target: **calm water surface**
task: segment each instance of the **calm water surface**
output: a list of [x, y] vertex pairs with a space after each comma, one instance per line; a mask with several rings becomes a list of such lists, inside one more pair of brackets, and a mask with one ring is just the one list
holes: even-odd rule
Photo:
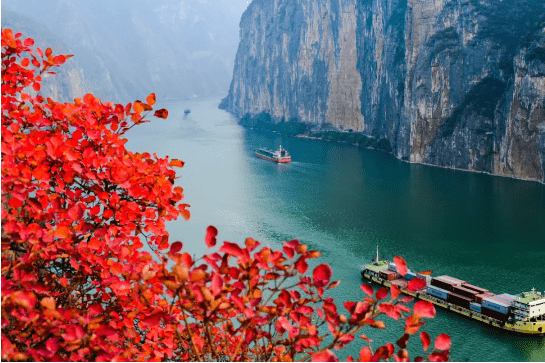
[[[218, 239], [241, 243], [250, 236], [273, 248], [280, 248], [282, 241], [296, 238], [323, 253], [318, 262], [328, 262], [333, 268], [333, 278], [343, 281], [331, 294], [337, 302], [362, 299], [360, 267], [374, 257], [376, 245], [384, 257], [404, 256], [412, 268], [454, 276], [498, 293], [516, 293], [532, 289], [545, 291], [545, 186], [537, 183], [403, 163], [388, 154], [325, 141], [280, 136], [274, 133], [243, 129], [230, 114], [218, 109], [219, 97], [166, 103], [160, 105], [169, 109], [170, 115], [167, 120], [156, 120], [129, 131], [128, 149], [146, 151], [186, 161], [177, 183], [184, 188], [185, 201], [191, 205], [191, 219], [172, 222], [167, 226], [173, 241], [182, 240], [185, 250], [200, 256], [205, 251], [204, 238], [206, 226], [213, 224], [219, 229]], [[453, 339], [452, 359], [458, 361], [545, 361], [545, 339], [509, 335], [439, 309], [437, 318], [428, 321], [424, 329], [434, 336], [447, 331]], [[258, 147], [277, 148], [280, 144], [292, 154], [292, 164], [280, 165], [255, 158], [252, 152]], [[374, 349], [388, 341], [395, 342], [402, 334], [402, 328], [386, 317], [387, 331], [366, 331], [375, 340]], [[412, 358], [423, 353], [416, 337], [408, 344]], [[357, 356], [361, 345], [353, 343], [338, 357]], [[192, 109], [189, 115], [182, 114], [185, 108]]]

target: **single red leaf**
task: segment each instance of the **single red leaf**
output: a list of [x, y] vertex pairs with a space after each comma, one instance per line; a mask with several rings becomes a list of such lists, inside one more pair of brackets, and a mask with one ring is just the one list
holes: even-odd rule
[[414, 299], [413, 297], [406, 295], [404, 296], [398, 300], [399, 302], [404, 303], [408, 303], [413, 301]]
[[304, 256], [302, 256], [295, 262], [295, 266], [297, 270], [300, 274], [304, 274], [308, 269], [308, 265]]
[[410, 335], [406, 333], [395, 343], [402, 349], [404, 349], [407, 347], [407, 343], [410, 337]]
[[376, 298], [377, 300], [381, 300], [385, 298], [388, 295], [389, 291], [387, 288], [383, 287], [378, 290], [376, 294]]
[[433, 270], [427, 270], [425, 271], [420, 272], [417, 274], [422, 275], [431, 275], [433, 272]]
[[217, 242], [216, 237], [218, 233], [218, 231], [216, 227], [212, 226], [208, 226], [206, 231], [205, 242], [208, 248], [214, 247], [215, 246]]
[[23, 43], [26, 46], [33, 46], [34, 44], [34, 40], [31, 38], [26, 38]]
[[337, 357], [335, 355], [331, 350], [327, 349], [323, 351], [321, 351], [313, 355], [311, 361], [316, 362], [334, 362], [338, 361]]
[[391, 297], [392, 299], [396, 299], [401, 293], [401, 291], [397, 285], [392, 284], [390, 287]]
[[284, 252], [285, 252], [288, 257], [288, 258], [293, 259], [293, 258], [295, 255], [295, 250], [292, 248], [286, 245], [285, 244], [282, 248]]
[[409, 291], [415, 292], [422, 289], [426, 287], [427, 285], [425, 280], [420, 278], [412, 278], [414, 279], [410, 280], [407, 287]]
[[9, 204], [10, 207], [15, 208], [19, 208], [23, 206], [23, 205], [22, 201], [14, 197], [10, 199], [8, 204]]
[[70, 234], [70, 230], [69, 228], [65, 226], [60, 226], [62, 227], [57, 228], [54, 233], [56, 238], [65, 238], [69, 236]]
[[330, 266], [326, 264], [319, 264], [313, 271], [313, 275], [314, 285], [319, 288], [325, 286], [330, 282], [332, 274], [332, 271]]
[[359, 361], [364, 362], [371, 362], [372, 352], [369, 347], [365, 346], [363, 346], [360, 351], [359, 354]]
[[414, 313], [426, 318], [434, 318], [436, 314], [436, 312], [435, 308], [433, 304], [427, 301], [419, 301], [414, 304], [414, 305], [413, 309]]
[[46, 341], [46, 344], [45, 344], [48, 351], [54, 354], [55, 353], [58, 351], [58, 340], [59, 338], [55, 337], [57, 338], [51, 338]]
[[33, 89], [37, 92], [39, 92], [41, 88], [40, 83], [33, 83], [32, 88], [33, 86]]
[[425, 351], [429, 348], [431, 341], [429, 334], [426, 332], [422, 331], [421, 333], [420, 331], [420, 337], [422, 344], [424, 352]]
[[373, 296], [374, 292], [373, 288], [368, 284], [362, 284], [360, 287], [362, 291], [368, 295], [369, 296]]
[[446, 334], [440, 334], [435, 340], [435, 349], [440, 350], [449, 350], [451, 347], [451, 341], [450, 337]]
[[168, 116], [168, 110], [165, 109], [155, 110], [154, 116], [158, 117], [159, 118], [166, 119]]
[[133, 108], [134, 111], [139, 114], [143, 112], [144, 110], [144, 108], [142, 102], [138, 100], [137, 99], [134, 103]]
[[155, 93], [151, 93], [146, 99], [147, 104], [150, 104], [148, 105], [153, 106], [153, 103], [154, 105], [156, 101], [156, 97]]
[[183, 243], [179, 241], [175, 241], [170, 247], [170, 251], [168, 251], [172, 254], [179, 252], [183, 247]]
[[395, 320], [398, 320], [401, 315], [396, 309], [394, 305], [387, 303], [380, 303], [378, 307], [381, 312], [382, 312], [391, 318]]
[[394, 262], [396, 266], [397, 272], [404, 276], [408, 273], [407, 264], [403, 258], [399, 256], [395, 256], [394, 258]]
[[176, 159], [172, 159], [170, 162], [170, 166], [175, 167], [180, 167], [180, 168], [184, 166], [184, 162], [180, 160]]

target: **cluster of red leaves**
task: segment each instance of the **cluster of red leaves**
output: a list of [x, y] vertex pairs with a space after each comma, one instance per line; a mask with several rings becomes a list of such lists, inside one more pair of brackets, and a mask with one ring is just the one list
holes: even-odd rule
[[[136, 359], [148, 329], [141, 329], [134, 319], [154, 314], [162, 306], [156, 306], [164, 289], [160, 285], [148, 282], [147, 273], [161, 268], [149, 254], [140, 251], [145, 241], [156, 251], [168, 248], [168, 234], [165, 229], [165, 221], [190, 216], [185, 204], [181, 204], [183, 188], [173, 185], [176, 175], [172, 167], [182, 167], [181, 161], [126, 151], [123, 135], [130, 127], [144, 122], [142, 112], [151, 110], [156, 98], [152, 93], [144, 103], [139, 101], [125, 106], [105, 103], [89, 94], [73, 103], [61, 103], [24, 93], [27, 86], [39, 91], [42, 74], [63, 63], [69, 56], [52, 56], [51, 50], [30, 49], [34, 42], [5, 28], [2, 32], [2, 266], [2, 359], [19, 360], [110, 360], [115, 357]], [[166, 110], [157, 110], [156, 116], [166, 118]]]
[[[332, 274], [329, 265], [320, 264], [309, 273], [308, 260], [321, 256], [296, 240], [285, 243], [282, 250], [273, 250], [250, 238], [241, 246], [227, 241], [216, 251], [196, 260], [183, 250], [182, 242], [169, 243], [164, 221], [189, 216], [181, 188], [174, 186], [175, 174], [172, 167], [183, 167], [182, 161], [126, 151], [122, 137], [129, 128], [144, 122], [142, 112], [151, 111], [156, 96], [124, 106], [104, 103], [90, 95], [65, 104], [24, 93], [25, 87], [39, 88], [41, 74], [63, 63], [68, 56], [52, 56], [52, 52], [30, 49], [34, 42], [5, 28], [2, 32], [2, 360], [109, 361], [114, 360], [249, 361], [337, 360], [333, 350], [341, 349], [354, 340], [363, 327], [383, 329], [385, 325], [378, 317], [383, 314], [405, 323], [405, 333], [397, 342], [397, 349], [390, 343], [373, 350], [369, 337], [359, 335], [365, 344], [357, 358], [361, 361], [395, 360], [408, 361], [407, 342], [436, 311], [428, 302], [417, 302], [412, 309], [406, 305], [412, 300], [395, 288], [374, 290], [368, 285], [361, 285], [367, 296], [362, 301], [343, 303], [348, 314], [339, 314], [336, 303], [324, 293], [340, 283], [331, 281]], [[449, 360], [450, 340], [445, 334], [435, 340], [435, 349], [425, 358], [435, 361]], [[216, 248], [218, 231], [211, 225], [206, 231], [205, 242], [209, 249]], [[430, 346], [430, 335], [421, 331], [420, 336], [425, 352]], [[140, 250], [146, 242], [157, 257]], [[167, 117], [167, 110], [157, 110], [154, 115], [161, 118]], [[423, 287], [417, 280], [408, 287], [416, 291]], [[396, 258], [400, 272], [406, 265], [402, 259]]]

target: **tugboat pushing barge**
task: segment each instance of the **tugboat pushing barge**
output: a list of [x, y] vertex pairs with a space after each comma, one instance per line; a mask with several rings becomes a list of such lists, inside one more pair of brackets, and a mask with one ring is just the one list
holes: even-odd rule
[[255, 155], [260, 158], [278, 163], [286, 163], [291, 162], [291, 156], [287, 150], [283, 149], [281, 145], [280, 145], [279, 149], [275, 151], [268, 150], [264, 148], [260, 148], [255, 150]]
[[[405, 276], [401, 276], [396, 270], [396, 265], [392, 262], [379, 259], [377, 246], [377, 261], [363, 266], [361, 274], [364, 279], [388, 287], [395, 283], [403, 293], [422, 300], [428, 301], [436, 305], [481, 322], [509, 332], [524, 335], [545, 336], [545, 295], [534, 289], [529, 292], [524, 292], [517, 295], [503, 294], [497, 295], [486, 289], [469, 284], [464, 281], [448, 276], [433, 277], [428, 275], [421, 275], [409, 270]], [[426, 287], [416, 292], [407, 291], [408, 281], [417, 277], [426, 280]]]

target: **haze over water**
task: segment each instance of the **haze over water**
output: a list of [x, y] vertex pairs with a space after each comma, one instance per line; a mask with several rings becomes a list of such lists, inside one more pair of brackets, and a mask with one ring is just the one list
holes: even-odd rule
[[[182, 240], [185, 250], [200, 257], [205, 252], [204, 237], [207, 225], [214, 225], [219, 229], [218, 241], [242, 242], [250, 236], [273, 248], [280, 248], [282, 241], [296, 238], [323, 253], [316, 263], [329, 263], [333, 270], [333, 279], [343, 281], [331, 294], [343, 312], [342, 301], [362, 299], [360, 269], [374, 257], [377, 244], [382, 257], [404, 256], [410, 267], [419, 270], [433, 270], [435, 275], [450, 275], [498, 293], [517, 293], [535, 288], [545, 292], [545, 186], [537, 183], [405, 163], [388, 154], [337, 143], [281, 136], [273, 133], [241, 128], [230, 114], [217, 108], [220, 98], [208, 98], [157, 105], [168, 108], [170, 116], [167, 120], [156, 120], [129, 131], [127, 148], [185, 160], [186, 165], [178, 171], [178, 184], [184, 188], [185, 202], [190, 204], [191, 220], [171, 222], [168, 226], [172, 241]], [[433, 338], [443, 332], [450, 334], [453, 342], [452, 361], [545, 361], [545, 339], [510, 335], [446, 311], [438, 310], [436, 316], [423, 327]], [[384, 331], [365, 329], [363, 333], [374, 339], [373, 348], [398, 339], [404, 331], [394, 320], [383, 318], [388, 328]], [[280, 144], [291, 153], [293, 162], [287, 165], [279, 165], [254, 157], [254, 149], [260, 147], [277, 148]], [[357, 356], [363, 341], [358, 338], [337, 357]], [[415, 336], [409, 342], [410, 358], [422, 355], [419, 338]], [[191, 108], [191, 114], [184, 116], [184, 108]]]

